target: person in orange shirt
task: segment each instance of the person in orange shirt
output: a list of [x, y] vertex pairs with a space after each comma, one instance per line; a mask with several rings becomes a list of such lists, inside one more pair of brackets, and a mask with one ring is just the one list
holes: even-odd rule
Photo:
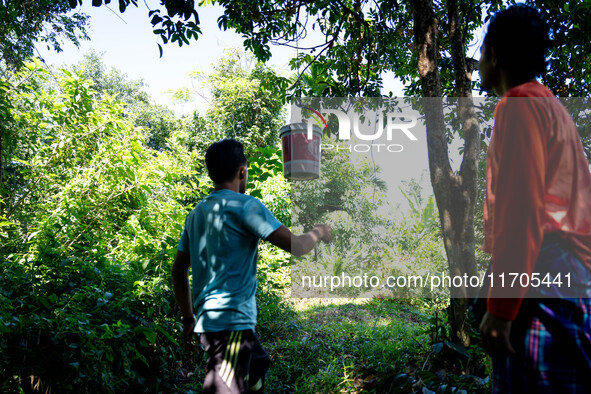
[[480, 74], [482, 87], [502, 97], [495, 110], [494, 129], [487, 155], [484, 251], [492, 254], [491, 276], [492, 281], [487, 300], [487, 310], [479, 326], [483, 342], [493, 361], [493, 392], [591, 392], [591, 237], [591, 173], [575, 124], [565, 108], [549, 90], [535, 79], [547, 70], [546, 53], [550, 45], [549, 28], [534, 7], [519, 3], [497, 13], [491, 21], [481, 49]]

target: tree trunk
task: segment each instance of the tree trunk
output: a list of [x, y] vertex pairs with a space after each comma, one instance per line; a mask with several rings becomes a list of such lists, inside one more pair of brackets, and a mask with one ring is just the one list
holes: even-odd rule
[[2, 214], [4, 210], [4, 203], [3, 199], [4, 193], [3, 172], [3, 127], [4, 126], [0, 125], [0, 214]]
[[[425, 116], [430, 176], [439, 212], [450, 277], [469, 277], [477, 275], [475, 252], [474, 223], [474, 208], [476, 200], [477, 171], [479, 147], [479, 128], [471, 98], [470, 82], [467, 76], [464, 50], [456, 1], [449, 2], [452, 49], [452, 57], [456, 78], [457, 92], [462, 98], [457, 103], [465, 137], [464, 154], [459, 174], [455, 174], [450, 166], [444, 119], [441, 83], [438, 68], [438, 46], [437, 39], [438, 23], [431, 0], [413, 0], [414, 35], [417, 48], [419, 71], [423, 95], [425, 99]], [[452, 340], [458, 341], [466, 346], [470, 344], [469, 328], [466, 323], [468, 307], [477, 290], [471, 288], [464, 283], [464, 287], [451, 287], [450, 324]]]

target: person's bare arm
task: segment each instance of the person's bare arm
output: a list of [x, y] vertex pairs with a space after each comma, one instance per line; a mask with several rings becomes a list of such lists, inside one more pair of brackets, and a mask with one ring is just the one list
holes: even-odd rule
[[276, 230], [267, 237], [265, 240], [292, 254], [297, 257], [301, 256], [312, 250], [317, 243], [321, 240], [328, 243], [332, 238], [332, 229], [327, 224], [316, 224], [312, 230], [304, 234], [298, 236], [294, 235], [288, 228], [283, 225]]
[[177, 251], [172, 269], [172, 280], [173, 288], [177, 302], [181, 311], [183, 318], [192, 322], [190, 323], [184, 324], [182, 337], [183, 339], [183, 344], [186, 349], [191, 351], [196, 350], [196, 346], [192, 342], [194, 332], [195, 322], [193, 318], [193, 309], [190, 285], [189, 280], [188, 273], [190, 265], [190, 259], [189, 254], [179, 251]]

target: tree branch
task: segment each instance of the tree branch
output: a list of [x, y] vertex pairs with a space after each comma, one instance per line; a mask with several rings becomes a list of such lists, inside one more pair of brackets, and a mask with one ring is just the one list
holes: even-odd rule
[[467, 80], [466, 73], [467, 72], [465, 59], [463, 39], [457, 0], [448, 0], [448, 14], [450, 30], [449, 36], [450, 38], [450, 49], [456, 85], [456, 92], [459, 97], [471, 97], [471, 92], [470, 81]]
[[476, 196], [476, 185], [478, 162], [478, 155], [480, 147], [480, 129], [472, 101], [471, 82], [470, 78], [472, 70], [467, 67], [461, 25], [457, 0], [448, 0], [448, 6], [450, 29], [450, 42], [452, 61], [454, 72], [457, 95], [461, 98], [458, 104], [460, 118], [464, 132], [464, 154], [460, 169], [460, 175], [462, 176], [464, 186], [469, 198], [473, 201]]
[[370, 27], [368, 23], [365, 19], [362, 12], [360, 15], [359, 13], [353, 10], [352, 10], [343, 3], [342, 0], [337, 0], [337, 2], [346, 14], [352, 15], [354, 19], [361, 23], [368, 29]]

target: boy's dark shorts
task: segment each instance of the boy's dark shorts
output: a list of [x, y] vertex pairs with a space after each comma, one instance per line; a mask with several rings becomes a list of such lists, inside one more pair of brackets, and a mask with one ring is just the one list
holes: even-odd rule
[[203, 393], [233, 393], [262, 392], [264, 388], [264, 380], [266, 372], [270, 364], [270, 357], [263, 348], [253, 330], [245, 330], [241, 331], [227, 331], [204, 333], [200, 334], [200, 341], [208, 355], [207, 370], [203, 389]]

